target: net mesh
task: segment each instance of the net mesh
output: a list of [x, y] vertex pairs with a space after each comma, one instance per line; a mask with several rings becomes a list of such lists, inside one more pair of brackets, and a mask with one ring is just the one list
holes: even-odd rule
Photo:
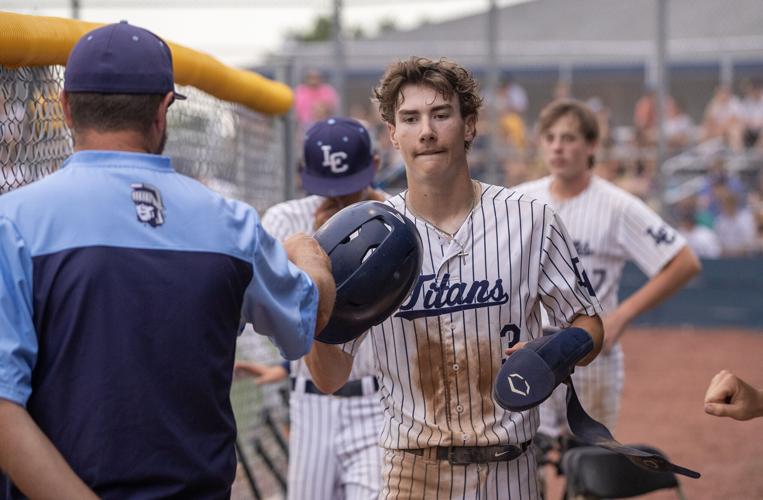
[[[197, 179], [225, 196], [242, 200], [254, 206], [261, 213], [271, 205], [282, 200], [285, 194], [284, 149], [283, 126], [280, 119], [254, 112], [242, 106], [222, 101], [192, 87], [179, 87], [178, 91], [188, 96], [188, 100], [173, 104], [168, 114], [168, 141], [165, 151], [179, 172]], [[59, 96], [62, 87], [64, 70], [63, 66], [26, 67], [11, 69], [0, 65], [0, 193], [8, 192], [55, 172], [72, 152], [72, 136], [64, 121]], [[249, 379], [239, 378], [234, 381], [231, 397], [237, 422], [239, 447], [242, 454], [232, 494], [234, 499], [277, 498], [283, 495], [287, 461], [286, 436], [288, 413], [283, 386], [258, 387]], [[240, 337], [237, 356], [265, 363], [279, 362], [278, 353], [268, 340], [250, 331]]]
[[63, 77], [63, 67], [58, 66], [44, 67], [24, 67], [14, 70], [9, 70], [0, 66], [0, 137], [2, 141], [0, 149], [0, 192], [6, 192], [38, 179], [56, 170], [66, 157], [71, 153], [72, 145], [71, 134], [64, 124], [62, 110], [58, 98]]

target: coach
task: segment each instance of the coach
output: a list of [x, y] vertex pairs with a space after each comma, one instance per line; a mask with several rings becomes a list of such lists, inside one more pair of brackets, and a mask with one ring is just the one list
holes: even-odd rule
[[166, 140], [168, 107], [182, 96], [174, 92], [171, 51], [156, 35], [123, 22], [98, 28], [80, 39], [69, 56], [61, 99], [66, 123], [73, 131], [75, 151], [56, 174], [0, 197], [0, 465], [17, 487], [0, 496], [59, 498], [228, 498], [235, 473], [235, 422], [229, 398], [236, 337], [244, 322], [252, 322], [258, 332], [269, 336], [287, 359], [296, 359], [309, 351], [315, 331], [320, 331], [330, 315], [335, 289], [328, 258], [312, 237], [296, 236], [280, 245], [262, 229], [256, 211], [247, 205], [222, 198], [195, 181], [174, 171], [169, 158], [160, 155]]

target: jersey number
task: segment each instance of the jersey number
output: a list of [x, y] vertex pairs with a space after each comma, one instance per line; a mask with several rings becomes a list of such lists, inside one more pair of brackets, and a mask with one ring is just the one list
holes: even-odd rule
[[[502, 327], [500, 334], [502, 347], [505, 343], [504, 339], [509, 338], [507, 347], [509, 348], [514, 346], [519, 342], [520, 334], [520, 330], [518, 326], [514, 324], [507, 324]], [[505, 362], [506, 358], [502, 358], [502, 363]], [[502, 349], [506, 349], [503, 346]]]
[[590, 296], [595, 296], [595, 292], [593, 287], [584, 269], [582, 271], [579, 267], [580, 262], [578, 257], [573, 257], [572, 262], [574, 270], [577, 280], [577, 284], [582, 287], [586, 288]]

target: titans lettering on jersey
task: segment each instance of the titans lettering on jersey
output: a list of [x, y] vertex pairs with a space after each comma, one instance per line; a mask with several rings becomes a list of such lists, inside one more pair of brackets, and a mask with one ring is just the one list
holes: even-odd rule
[[[483, 185], [480, 201], [452, 239], [407, 209], [404, 193], [390, 199], [388, 203], [414, 221], [422, 239], [424, 256], [421, 274], [409, 298], [392, 316], [374, 328], [366, 338], [374, 344], [382, 380], [382, 402], [385, 408], [385, 422], [381, 436], [381, 446], [398, 449], [453, 445], [480, 446], [525, 442], [531, 438], [538, 424], [537, 410], [520, 413], [506, 412], [494, 403], [491, 394], [492, 384], [505, 358], [504, 349], [520, 340], [529, 340], [542, 334], [540, 310], [544, 306], [560, 325], [567, 325], [577, 314], [595, 314], [599, 309], [598, 303], [579, 282], [572, 260], [577, 258], [572, 241], [553, 211], [548, 206], [498, 186]], [[363, 338], [342, 346], [346, 350], [356, 350]]]
[[[509, 296], [503, 289], [502, 280], [498, 279], [493, 283], [487, 280], [476, 281], [469, 284], [463, 282], [449, 283], [450, 275], [446, 272], [438, 283], [434, 274], [420, 276], [407, 302], [401, 306], [395, 316], [407, 319], [413, 319], [426, 316], [435, 316], [464, 310], [503, 304], [508, 303]], [[419, 302], [423, 302], [420, 309], [414, 308]]]

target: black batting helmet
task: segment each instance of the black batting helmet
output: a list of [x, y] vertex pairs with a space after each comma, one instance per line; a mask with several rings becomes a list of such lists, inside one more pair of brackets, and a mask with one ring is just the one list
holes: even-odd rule
[[422, 244], [414, 223], [386, 204], [374, 201], [364, 201], [349, 206], [335, 214], [316, 232], [315, 238], [330, 257], [332, 264], [332, 273], [337, 284], [336, 302], [329, 323], [315, 339], [325, 343], [336, 344], [348, 342], [385, 319], [397, 309], [410, 292], [420, 273], [422, 262]]

